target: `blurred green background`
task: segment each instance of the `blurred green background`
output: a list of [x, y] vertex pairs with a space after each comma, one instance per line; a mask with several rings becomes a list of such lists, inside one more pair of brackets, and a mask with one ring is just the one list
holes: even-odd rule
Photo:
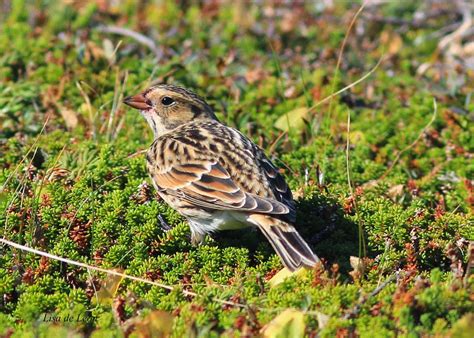
[[[473, 126], [474, 50], [473, 6], [467, 2], [379, 2], [345, 2], [325, 1], [0, 1], [0, 224], [3, 238], [64, 257], [176, 287], [175, 292], [129, 280], [121, 280], [1, 245], [0, 251], [0, 335], [77, 336], [226, 336], [287, 335], [326, 336], [458, 336], [473, 330], [472, 245], [474, 238]], [[240, 130], [267, 151], [289, 182], [298, 204], [297, 228], [325, 263], [273, 286], [268, 282], [283, 267], [262, 235], [251, 231], [218, 233], [202, 247], [190, 246], [188, 225], [154, 195], [146, 174], [142, 153], [152, 141], [152, 133], [140, 115], [124, 106], [121, 100], [157, 82], [186, 86], [206, 98], [222, 121]], [[69, 316], [81, 320], [53, 324], [45, 318]], [[294, 320], [287, 323], [277, 315], [289, 307], [302, 312], [284, 316]], [[198, 297], [183, 296], [181, 289], [197, 292]], [[216, 297], [238, 305], [223, 305]]]

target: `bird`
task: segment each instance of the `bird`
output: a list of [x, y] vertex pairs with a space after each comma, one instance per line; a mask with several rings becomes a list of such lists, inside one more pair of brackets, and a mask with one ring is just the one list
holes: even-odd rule
[[191, 233], [191, 242], [195, 245], [202, 243], [206, 236], [217, 231], [254, 227], [261, 231], [279, 256], [284, 266], [291, 271], [304, 267], [313, 268], [320, 260], [294, 227], [296, 216], [295, 203], [290, 189], [278, 169], [265, 154], [263, 150], [239, 131], [219, 121], [210, 105], [200, 96], [188, 89], [179, 86], [167, 84], [157, 84], [136, 95], [130, 96], [123, 100], [126, 105], [139, 110], [153, 131], [154, 140], [146, 153], [146, 167], [152, 182], [160, 197], [188, 221]]

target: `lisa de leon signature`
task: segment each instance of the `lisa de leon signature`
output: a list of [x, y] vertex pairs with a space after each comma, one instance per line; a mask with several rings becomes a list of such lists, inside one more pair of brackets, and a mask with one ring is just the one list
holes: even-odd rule
[[74, 315], [68, 314], [61, 316], [62, 315], [57, 315], [53, 313], [44, 313], [42, 318], [44, 322], [53, 322], [57, 323], [62, 322], [86, 322], [93, 321], [92, 317], [86, 314], [82, 314]]

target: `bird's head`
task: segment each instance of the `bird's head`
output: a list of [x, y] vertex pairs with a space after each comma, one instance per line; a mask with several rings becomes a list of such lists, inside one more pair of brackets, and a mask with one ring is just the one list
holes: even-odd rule
[[176, 86], [163, 84], [153, 86], [141, 93], [133, 96], [127, 97], [123, 102], [132, 107], [140, 110], [152, 129], [156, 137], [171, 131], [183, 124], [199, 120], [217, 120], [212, 108], [199, 96], [189, 90]]

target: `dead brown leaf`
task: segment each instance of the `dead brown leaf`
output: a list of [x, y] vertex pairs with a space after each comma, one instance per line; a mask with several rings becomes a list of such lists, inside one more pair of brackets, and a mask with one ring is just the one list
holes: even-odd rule
[[73, 110], [66, 108], [63, 107], [59, 109], [60, 114], [64, 120], [67, 128], [71, 130], [77, 127], [79, 120], [78, 116], [77, 115]]
[[261, 68], [257, 68], [257, 69], [250, 70], [245, 74], [245, 78], [248, 83], [251, 84], [258, 82], [262, 80], [267, 76], [266, 72], [262, 69]]
[[388, 55], [392, 56], [396, 54], [400, 51], [403, 46], [403, 41], [399, 34], [396, 33], [391, 31], [383, 31], [380, 38], [382, 45], [386, 46]]

